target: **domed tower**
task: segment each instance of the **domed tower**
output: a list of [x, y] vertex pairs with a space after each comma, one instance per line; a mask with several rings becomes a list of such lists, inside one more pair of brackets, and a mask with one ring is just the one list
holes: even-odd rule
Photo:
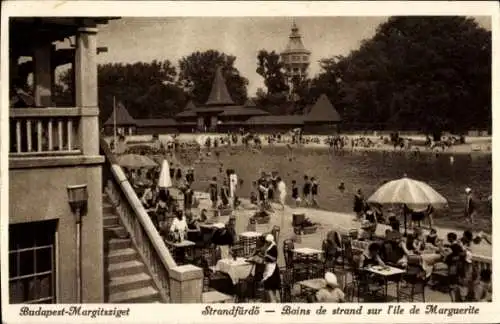
[[290, 92], [293, 92], [293, 85], [292, 80], [296, 78], [302, 79], [307, 76], [307, 71], [310, 64], [310, 58], [311, 52], [305, 48], [302, 42], [301, 35], [299, 32], [299, 29], [293, 21], [288, 43], [284, 51], [280, 54], [282, 63], [284, 64], [286, 71], [288, 85], [290, 86]]

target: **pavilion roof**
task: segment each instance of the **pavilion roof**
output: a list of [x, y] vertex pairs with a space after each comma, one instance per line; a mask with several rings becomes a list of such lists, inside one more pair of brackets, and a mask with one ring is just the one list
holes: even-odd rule
[[227, 88], [224, 78], [222, 74], [222, 67], [217, 67], [216, 71], [210, 94], [206, 103], [204, 104], [207, 106], [220, 106], [233, 105], [235, 104], [230, 95]]
[[318, 99], [304, 119], [305, 122], [340, 122], [342, 119], [340, 115], [334, 107], [326, 95], [322, 94]]
[[[125, 107], [120, 101], [116, 106], [116, 125], [135, 125], [137, 124], [135, 119], [131, 116]], [[113, 111], [112, 111], [110, 116], [106, 122], [103, 124], [106, 126], [110, 125], [114, 125], [114, 118]]]

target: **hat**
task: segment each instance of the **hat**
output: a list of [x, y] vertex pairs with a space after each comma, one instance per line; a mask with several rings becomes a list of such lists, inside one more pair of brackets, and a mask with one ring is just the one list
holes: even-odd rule
[[471, 188], [467, 187], [465, 190], [466, 193], [469, 193], [473, 190]]
[[274, 242], [274, 236], [271, 234], [267, 234], [265, 238], [266, 242]]
[[336, 286], [338, 285], [337, 276], [334, 274], [330, 272], [326, 272], [324, 278], [328, 286]]

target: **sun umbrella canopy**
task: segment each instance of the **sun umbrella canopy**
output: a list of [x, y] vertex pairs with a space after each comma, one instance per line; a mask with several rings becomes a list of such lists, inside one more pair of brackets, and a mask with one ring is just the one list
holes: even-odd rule
[[162, 163], [162, 165], [158, 181], [158, 187], [161, 188], [168, 188], [172, 187], [172, 182], [170, 174], [170, 169], [168, 161], [164, 159]]
[[403, 178], [385, 183], [368, 199], [368, 202], [383, 204], [405, 204], [409, 206], [422, 207], [429, 205], [447, 205], [447, 200], [430, 186], [424, 182], [405, 177]]
[[135, 154], [126, 154], [118, 157], [117, 159], [120, 166], [133, 169], [136, 168], [151, 168], [157, 166], [157, 163], [152, 160], [146, 156]]

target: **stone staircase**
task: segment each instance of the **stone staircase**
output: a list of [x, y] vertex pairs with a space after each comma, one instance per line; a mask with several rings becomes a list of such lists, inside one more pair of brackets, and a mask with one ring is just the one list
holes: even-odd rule
[[162, 302], [160, 295], [153, 282], [151, 276], [147, 273], [147, 269], [133, 245], [126, 230], [120, 223], [119, 218], [115, 213], [114, 208], [105, 194], [103, 197], [103, 225], [104, 235], [105, 279], [105, 301], [109, 303], [149, 303]]

